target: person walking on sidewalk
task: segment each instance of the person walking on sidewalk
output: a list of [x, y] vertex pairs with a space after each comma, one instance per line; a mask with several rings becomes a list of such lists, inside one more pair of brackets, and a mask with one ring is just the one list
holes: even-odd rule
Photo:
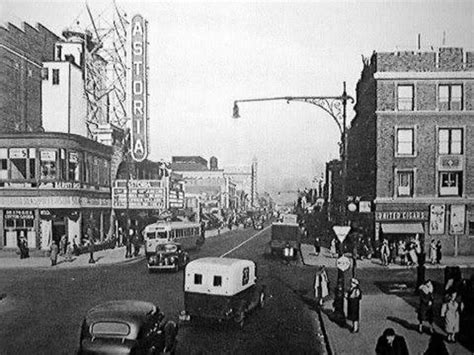
[[54, 240], [52, 240], [50, 246], [50, 252], [51, 266], [53, 266], [57, 265], [57, 261], [59, 250], [59, 248], [57, 244]]
[[360, 301], [362, 296], [361, 291], [359, 287], [359, 281], [353, 277], [351, 280], [351, 284], [348, 294], [347, 292], [348, 306], [348, 312], [347, 319], [352, 322], [352, 332], [355, 333], [359, 331], [360, 304]]
[[89, 259], [88, 263], [90, 264], [94, 264], [95, 262], [94, 255], [94, 239], [92, 231], [91, 230], [88, 234], [88, 247], [90, 256]]
[[433, 321], [434, 312], [433, 311], [434, 306], [433, 287], [431, 280], [427, 280], [426, 282], [419, 287], [420, 296], [418, 312], [418, 317], [419, 325], [418, 329], [419, 333], [423, 333], [423, 322], [427, 321], [430, 326], [430, 331], [431, 335], [434, 332]]
[[430, 258], [431, 264], [435, 264], [437, 260], [437, 248], [436, 243], [434, 239], [432, 239], [430, 243]]
[[436, 244], [436, 263], [439, 264], [440, 264], [442, 257], [442, 249], [441, 242], [438, 240]]
[[130, 228], [125, 236], [125, 240], [126, 250], [125, 258], [131, 258], [132, 256], [132, 240], [134, 232], [135, 231], [131, 228]]
[[377, 355], [409, 355], [408, 348], [404, 337], [395, 333], [394, 329], [388, 327], [379, 338], [377, 342], [375, 351]]
[[449, 298], [442, 306], [441, 311], [441, 315], [444, 319], [445, 330], [448, 335], [448, 342], [456, 342], [455, 337], [459, 330], [460, 318], [460, 314], [463, 309], [463, 303], [457, 300], [457, 292], [452, 292], [449, 297]]
[[329, 285], [328, 278], [325, 266], [322, 266], [320, 270], [316, 273], [314, 284], [314, 292], [315, 300], [318, 302], [319, 306], [322, 306], [325, 298], [329, 295]]
[[67, 242], [66, 248], [65, 261], [70, 262], [72, 262], [72, 255], [74, 250], [73, 247], [73, 243], [70, 242], [68, 237], [66, 240], [66, 244]]
[[380, 254], [381, 252], [382, 265], [384, 266], [388, 266], [389, 262], [390, 251], [389, 247], [388, 240], [384, 239], [381, 247]]

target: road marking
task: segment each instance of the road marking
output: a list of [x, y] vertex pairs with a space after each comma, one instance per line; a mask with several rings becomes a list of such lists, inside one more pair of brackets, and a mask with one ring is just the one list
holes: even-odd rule
[[251, 237], [238, 245], [229, 251], [221, 255], [220, 258], [222, 258], [236, 250], [245, 244], [259, 235], [271, 227], [271, 225], [266, 227]]

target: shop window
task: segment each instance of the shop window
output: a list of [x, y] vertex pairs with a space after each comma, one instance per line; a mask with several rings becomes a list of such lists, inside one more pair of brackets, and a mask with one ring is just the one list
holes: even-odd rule
[[463, 154], [463, 128], [439, 128], [438, 150], [439, 154], [445, 155], [454, 154]]
[[412, 85], [399, 85], [398, 88], [398, 110], [401, 111], [413, 111], [414, 109], [414, 86]]
[[11, 164], [11, 180], [24, 180], [28, 178], [27, 171], [28, 150], [25, 148], [12, 148], [9, 152], [9, 156]]
[[440, 185], [439, 196], [462, 196], [462, 172], [440, 172]]
[[89, 173], [90, 169], [88, 155], [84, 156], [83, 165], [83, 170], [82, 168], [83, 174], [83, 181], [86, 183], [90, 183], [89, 177]]
[[398, 171], [397, 174], [397, 190], [396, 192], [398, 197], [411, 197], [413, 196], [414, 186], [414, 175], [413, 171]]
[[68, 159], [68, 180], [71, 181], [80, 181], [80, 164], [79, 153], [75, 152], [69, 152]]
[[455, 85], [439, 85], [439, 94], [438, 96], [439, 100], [439, 104], [438, 106], [440, 111], [446, 111], [451, 110], [455, 111], [463, 109], [462, 100], [463, 102], [463, 89], [462, 85], [457, 84]]
[[398, 128], [397, 131], [396, 149], [397, 155], [412, 156], [414, 155], [414, 128]]
[[56, 157], [57, 153], [56, 150], [40, 150], [40, 161], [41, 179], [47, 180], [56, 179], [57, 177], [57, 161]]

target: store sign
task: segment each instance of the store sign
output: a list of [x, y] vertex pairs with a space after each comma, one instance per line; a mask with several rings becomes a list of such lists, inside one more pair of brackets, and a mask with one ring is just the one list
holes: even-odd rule
[[148, 126], [147, 122], [148, 116], [147, 90], [148, 86], [147, 81], [147, 23], [141, 15], [135, 15], [132, 19], [130, 30], [131, 30], [131, 67], [131, 96], [131, 108], [130, 106], [131, 114], [130, 147], [132, 158], [136, 161], [141, 161], [145, 160], [148, 154]]
[[184, 206], [184, 193], [183, 191], [171, 190], [169, 192], [169, 207], [174, 208], [183, 208]]
[[369, 201], [360, 201], [359, 204], [359, 212], [362, 213], [370, 213], [371, 211], [371, 202]]
[[9, 158], [12, 159], [26, 159], [28, 156], [27, 149], [25, 148], [13, 148], [9, 149]]
[[33, 220], [34, 218], [34, 211], [32, 210], [5, 210], [5, 214], [4, 215], [5, 219], [16, 219], [14, 220], [22, 219]]
[[59, 181], [55, 182], [41, 182], [38, 187], [41, 189], [72, 189], [74, 190], [81, 189], [81, 184], [78, 182], [74, 182]]
[[427, 212], [423, 211], [394, 211], [380, 212], [380, 211], [375, 213], [375, 217], [376, 221], [423, 221], [427, 220]]
[[86, 207], [96, 207], [111, 208], [111, 200], [108, 198], [94, 198], [74, 196], [9, 196], [1, 198], [2, 207], [11, 208], [20, 208], [25, 206], [32, 207], [32, 206], [44, 208], [74, 208], [74, 209]]
[[464, 234], [465, 230], [465, 216], [466, 214], [465, 205], [451, 205], [450, 210], [450, 219], [449, 234], [454, 235]]
[[162, 186], [162, 182], [159, 180], [129, 180], [127, 185], [127, 180], [117, 180], [115, 186], [112, 190], [112, 206], [116, 209], [165, 209], [165, 190]]
[[429, 233], [431, 235], [445, 234], [445, 224], [446, 206], [444, 205], [432, 205], [431, 204], [430, 209]]
[[52, 150], [41, 150], [40, 153], [41, 161], [56, 161], [56, 151]]

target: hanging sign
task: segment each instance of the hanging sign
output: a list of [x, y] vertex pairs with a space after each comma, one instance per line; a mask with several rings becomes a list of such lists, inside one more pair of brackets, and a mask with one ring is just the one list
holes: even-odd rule
[[349, 232], [351, 228], [350, 226], [333, 226], [333, 230], [335, 233], [339, 241], [342, 243], [345, 239]]
[[430, 209], [429, 233], [431, 235], [444, 234], [445, 230], [445, 216], [446, 210], [445, 205], [432, 205], [431, 204]]
[[130, 134], [130, 150], [133, 159], [139, 162], [145, 160], [148, 154], [148, 126], [147, 122], [148, 116], [148, 106], [147, 97], [148, 93], [147, 76], [147, 23], [141, 15], [135, 15], [132, 19], [130, 29], [131, 56], [130, 77], [130, 105], [131, 103], [130, 112], [131, 121]]

